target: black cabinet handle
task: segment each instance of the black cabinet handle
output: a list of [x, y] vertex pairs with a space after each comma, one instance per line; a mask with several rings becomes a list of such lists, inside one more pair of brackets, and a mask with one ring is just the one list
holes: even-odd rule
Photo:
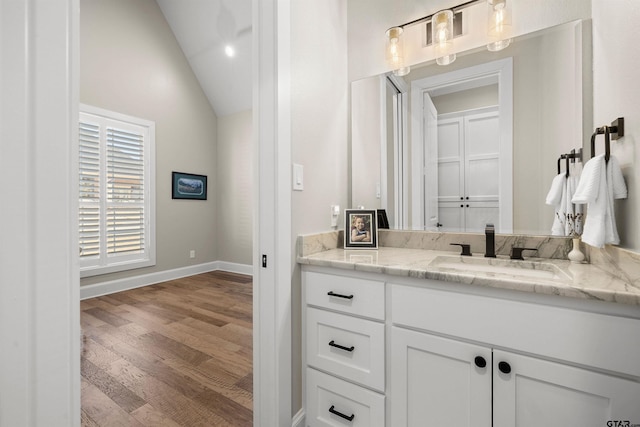
[[500, 371], [501, 372], [505, 374], [509, 374], [511, 371], [511, 367], [509, 363], [502, 361], [498, 363], [498, 368]]
[[336, 297], [348, 299], [353, 299], [354, 295], [345, 295], [337, 294], [332, 291], [329, 291], [327, 295], [334, 297]]
[[329, 412], [349, 421], [353, 421], [355, 414], [353, 414], [350, 416], [348, 416], [335, 410], [334, 407], [336, 406], [332, 405], [329, 409]]
[[481, 356], [476, 356], [474, 360], [476, 366], [480, 368], [485, 368], [487, 364], [485, 358]]
[[355, 347], [354, 346], [348, 347], [342, 346], [338, 344], [335, 343], [334, 340], [333, 340], [328, 343], [329, 345], [330, 346], [338, 348], [345, 351], [350, 352], [354, 351]]

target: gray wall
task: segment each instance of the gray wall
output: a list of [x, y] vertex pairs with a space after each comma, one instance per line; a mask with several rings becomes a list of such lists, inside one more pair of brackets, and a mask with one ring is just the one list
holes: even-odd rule
[[247, 111], [218, 118], [217, 212], [217, 231], [218, 235], [217, 244], [218, 260], [234, 263], [248, 265], [252, 265], [253, 209], [252, 191], [253, 186], [252, 169], [253, 152], [252, 141], [252, 111]]
[[[628, 189], [628, 199], [617, 201], [615, 205], [618, 229], [621, 240], [621, 246], [636, 251], [640, 251], [640, 179], [638, 171], [640, 164], [640, 104], [637, 100], [640, 96], [640, 81], [637, 70], [640, 66], [640, 58], [638, 44], [640, 37], [640, 29], [637, 25], [640, 15], [640, 2], [593, 0], [593, 33], [594, 125], [599, 126], [606, 125], [618, 117], [625, 117], [625, 137], [611, 143], [611, 152], [620, 162]], [[603, 137], [599, 135], [597, 146], [598, 154], [603, 152]]]
[[[156, 240], [157, 265], [153, 267], [82, 279], [83, 285], [214, 261], [218, 259], [217, 245], [216, 186], [216, 147], [217, 119], [188, 64], [159, 8], [154, 0], [81, 0], [80, 101], [84, 103], [154, 121], [156, 125]], [[191, 172], [208, 176], [208, 201], [171, 200], [171, 171]], [[196, 259], [190, 259], [188, 253], [192, 249], [196, 251]]]
[[[348, 188], [347, 171], [348, 100], [347, 59], [346, 43], [347, 39], [346, 4], [345, 0], [295, 0], [291, 5], [291, 127], [292, 162], [304, 165], [304, 191], [294, 191], [292, 195], [292, 296], [292, 410], [295, 414], [302, 405], [301, 372], [301, 335], [300, 290], [301, 274], [295, 260], [296, 252], [295, 239], [300, 235], [326, 231], [330, 229], [330, 205], [339, 204], [342, 212], [347, 205]], [[339, 225], [344, 220], [341, 213]]]

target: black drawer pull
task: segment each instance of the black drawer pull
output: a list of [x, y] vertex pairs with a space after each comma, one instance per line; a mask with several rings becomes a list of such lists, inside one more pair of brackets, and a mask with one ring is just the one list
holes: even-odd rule
[[354, 295], [345, 295], [337, 294], [332, 291], [329, 291], [327, 295], [334, 297], [336, 297], [348, 299], [353, 299]]
[[335, 406], [333, 405], [329, 408], [329, 412], [349, 421], [353, 421], [355, 414], [353, 414], [350, 416], [348, 416], [339, 412], [334, 409]]
[[345, 351], [352, 352], [355, 348], [354, 346], [348, 347], [342, 346], [338, 344], [335, 344], [334, 340], [333, 340], [329, 342], [329, 346], [335, 347]]

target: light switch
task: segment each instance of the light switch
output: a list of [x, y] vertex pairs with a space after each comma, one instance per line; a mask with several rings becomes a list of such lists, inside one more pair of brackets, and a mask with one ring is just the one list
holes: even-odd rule
[[293, 190], [298, 191], [302, 191], [304, 188], [304, 177], [303, 166], [299, 164], [293, 164]]

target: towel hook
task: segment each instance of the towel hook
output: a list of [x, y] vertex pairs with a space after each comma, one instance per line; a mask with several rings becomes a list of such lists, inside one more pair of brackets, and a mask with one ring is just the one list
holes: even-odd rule
[[591, 158], [595, 157], [595, 139], [598, 134], [605, 134], [605, 161], [608, 162], [610, 157], [610, 139], [616, 140], [623, 136], [624, 136], [624, 118], [621, 117], [612, 122], [610, 127], [606, 125], [596, 129], [591, 138]]

